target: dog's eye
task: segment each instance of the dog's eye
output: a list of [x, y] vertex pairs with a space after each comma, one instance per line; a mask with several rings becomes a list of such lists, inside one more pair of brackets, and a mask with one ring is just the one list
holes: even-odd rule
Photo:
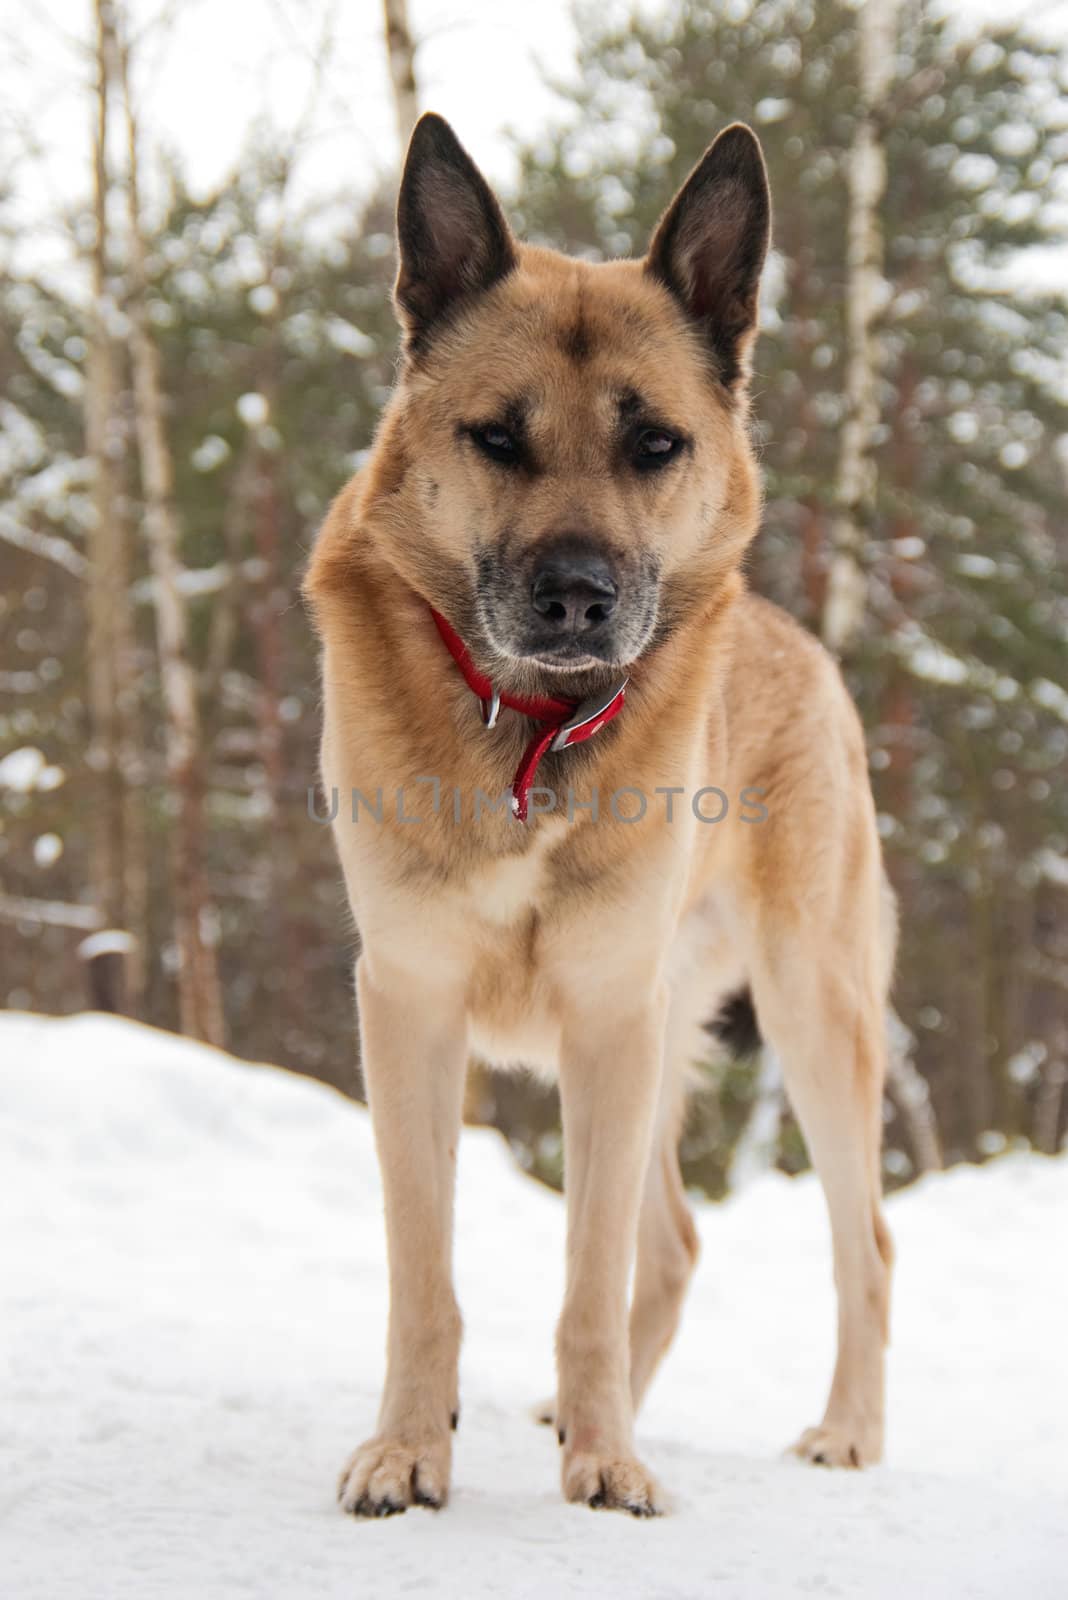
[[471, 429], [471, 437], [479, 448], [492, 460], [509, 465], [516, 463], [519, 458], [519, 447], [513, 436], [504, 428], [498, 425], [489, 426]]
[[678, 453], [681, 441], [673, 435], [662, 429], [646, 428], [639, 433], [634, 446], [634, 462], [640, 468], [657, 468], [664, 465]]

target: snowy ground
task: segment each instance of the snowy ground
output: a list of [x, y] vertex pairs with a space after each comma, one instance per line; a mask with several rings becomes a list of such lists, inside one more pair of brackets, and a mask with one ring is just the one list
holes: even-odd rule
[[366, 1115], [329, 1091], [274, 1071], [242, 1066], [164, 1035], [94, 1017], [59, 1021], [6, 1015], [0, 1018], [0, 1583], [4, 1600], [377, 1599], [410, 1594], [480, 1597], [829, 1597], [1036, 1600], [1068, 1593], [1068, 1274], [1068, 1163], [1021, 1157], [931, 1180], [889, 1204], [900, 1256], [891, 1368], [889, 1464], [863, 1475], [832, 1475], [779, 1458], [779, 1449], [818, 1413], [831, 1359], [832, 1297], [825, 1219], [815, 1184], [769, 1176], [727, 1206], [700, 1208], [703, 1260], [682, 1335], [640, 1422], [643, 1453], [674, 1494], [675, 1514], [649, 1524], [560, 1502], [554, 1438], [528, 1421], [524, 1408], [551, 1387], [551, 1331], [561, 1289], [562, 1211], [558, 1201], [517, 1174], [496, 1135], [468, 1133], [461, 1152], [457, 1264], [466, 1322], [462, 1418], [449, 1508], [360, 1524], [335, 1511], [332, 1488], [343, 1457], [373, 1425], [386, 1311], [380, 1194]]

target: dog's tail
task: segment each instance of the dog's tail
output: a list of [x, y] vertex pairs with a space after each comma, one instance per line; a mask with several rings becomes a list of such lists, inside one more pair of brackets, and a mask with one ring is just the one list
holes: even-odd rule
[[750, 989], [746, 987], [727, 998], [721, 1005], [717, 1013], [706, 1025], [707, 1029], [735, 1061], [755, 1057], [763, 1044]]

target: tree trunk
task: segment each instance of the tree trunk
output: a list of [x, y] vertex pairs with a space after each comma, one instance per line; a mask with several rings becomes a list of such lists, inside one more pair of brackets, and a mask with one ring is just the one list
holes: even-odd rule
[[157, 639], [164, 709], [167, 776], [176, 813], [172, 841], [172, 866], [179, 965], [178, 974], [180, 1026], [184, 1033], [217, 1045], [225, 1044], [225, 1029], [216, 955], [217, 919], [210, 901], [203, 866], [203, 818], [199, 713], [195, 672], [190, 658], [186, 606], [181, 587], [180, 531], [174, 496], [173, 461], [165, 426], [160, 360], [148, 318], [146, 253], [140, 206], [137, 127], [130, 90], [128, 45], [117, 53], [126, 120], [130, 293], [127, 307], [146, 538], [153, 575]]
[[106, 925], [124, 925], [123, 832], [124, 799], [120, 758], [120, 620], [128, 585], [124, 529], [118, 510], [115, 319], [109, 277], [110, 247], [108, 217], [109, 175], [107, 149], [110, 78], [109, 61], [114, 41], [114, 15], [110, 0], [95, 0], [95, 100], [92, 137], [95, 234], [92, 252], [92, 294], [85, 392], [86, 449], [92, 463], [92, 519], [88, 536], [87, 598], [88, 620], [88, 692], [90, 719], [89, 764], [94, 780], [94, 798], [90, 810], [90, 874], [95, 901]]
[[1045, 1062], [1034, 1112], [1033, 1142], [1036, 1149], [1050, 1155], [1056, 1155], [1060, 1147], [1061, 1111], [1065, 1088], [1068, 1083], [1068, 1029], [1058, 1028], [1054, 1036], [1051, 1054]]
[[383, 0], [386, 40], [397, 130], [402, 155], [406, 149], [418, 115], [418, 96], [414, 62], [415, 48], [409, 24], [407, 0]]
[[832, 555], [822, 629], [825, 643], [835, 652], [847, 651], [863, 625], [867, 588], [862, 559], [865, 525], [870, 523], [875, 497], [874, 443], [878, 420], [878, 351], [874, 328], [883, 279], [884, 250], [879, 211], [886, 185], [886, 158], [882, 138], [882, 112], [893, 71], [896, 12], [896, 0], [865, 0], [857, 15], [859, 57], [860, 115], [849, 163], [849, 225], [846, 300], [847, 339], [846, 416], [842, 427], [835, 495], [836, 508], [831, 531]]
[[728, 1189], [734, 1194], [774, 1167], [779, 1154], [784, 1094], [781, 1065], [774, 1050], [765, 1042], [761, 1048], [753, 1103], [747, 1120], [734, 1148], [728, 1175]]
[[[148, 776], [139, 690], [139, 675], [131, 609], [124, 607], [118, 657], [122, 665], [120, 695], [120, 758], [124, 795], [123, 846], [123, 891], [124, 925], [132, 937], [125, 965], [125, 993], [130, 1015], [144, 1018], [148, 983], [147, 954], [150, 948], [149, 925], [150, 890], [149, 871], [149, 834], [147, 810]], [[123, 514], [123, 536], [130, 548], [128, 516]]]
[[888, 1012], [887, 1088], [908, 1130], [916, 1169], [919, 1174], [942, 1169], [943, 1161], [937, 1123], [928, 1084], [913, 1062], [914, 1037], [891, 1007]]

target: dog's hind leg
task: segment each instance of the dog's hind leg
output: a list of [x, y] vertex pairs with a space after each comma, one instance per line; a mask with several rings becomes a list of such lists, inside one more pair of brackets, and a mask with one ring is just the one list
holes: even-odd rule
[[882, 1094], [885, 1068], [884, 994], [874, 959], [865, 959], [862, 938], [821, 939], [809, 928], [767, 941], [765, 957], [753, 964], [753, 990], [760, 1027], [781, 1057], [786, 1087], [825, 1193], [831, 1226], [838, 1307], [838, 1351], [831, 1389], [822, 1422], [803, 1433], [793, 1449], [803, 1458], [823, 1465], [860, 1467], [881, 1458], [884, 1421], [884, 1349], [888, 1336], [891, 1242], [881, 1209], [880, 1159]]

